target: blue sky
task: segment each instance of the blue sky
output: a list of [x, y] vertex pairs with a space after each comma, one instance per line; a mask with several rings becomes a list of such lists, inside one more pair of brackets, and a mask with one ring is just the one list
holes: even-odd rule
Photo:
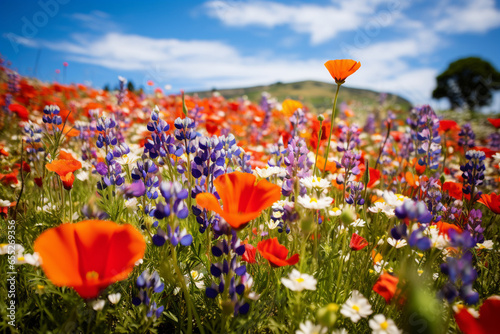
[[[89, 83], [98, 88], [107, 83], [115, 86], [118, 74], [142, 86], [150, 79], [158, 86], [171, 85], [172, 91], [234, 87], [313, 79], [328, 82], [332, 80], [322, 63], [330, 59], [350, 58], [361, 61], [362, 67], [346, 82], [348, 86], [397, 93], [417, 104], [431, 102], [430, 95], [435, 85], [435, 78], [451, 61], [468, 56], [479, 56], [489, 61], [500, 71], [500, 2], [493, 0], [403, 0], [267, 1], [101, 1], [50, 0], [30, 1], [2, 0], [0, 19], [0, 52], [20, 74], [34, 76], [36, 57], [40, 55], [35, 75], [45, 81], [63, 80], [62, 73], [56, 75], [56, 69], [62, 70], [63, 61], [68, 63], [66, 82]], [[448, 103], [434, 101], [433, 106], [445, 108]], [[497, 96], [494, 107], [499, 112], [500, 100]]]

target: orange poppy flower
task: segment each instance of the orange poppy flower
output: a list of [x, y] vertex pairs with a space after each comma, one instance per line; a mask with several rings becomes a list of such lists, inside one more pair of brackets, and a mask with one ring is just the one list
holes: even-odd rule
[[[321, 156], [317, 156], [317, 161], [316, 166], [320, 171], [324, 171], [325, 169], [325, 158]], [[327, 161], [326, 166], [326, 171], [328, 171], [333, 174], [334, 173], [336, 172], [337, 168], [337, 166], [335, 162], [333, 161]]]
[[303, 106], [301, 102], [295, 100], [289, 99], [285, 99], [282, 104], [282, 110], [283, 114], [287, 116], [287, 117], [291, 117], [297, 109], [302, 108], [303, 108]]
[[435, 224], [437, 227], [439, 231], [439, 234], [444, 235], [448, 235], [450, 230], [452, 230], [452, 229], [460, 233], [462, 233], [462, 229], [458, 226], [457, 225], [444, 222], [442, 222], [440, 221]]
[[478, 202], [488, 207], [490, 210], [496, 214], [500, 214], [500, 196], [494, 193], [490, 193], [492, 194], [482, 194]]
[[63, 224], [57, 227], [46, 230], [35, 240], [34, 247], [35, 252], [38, 252], [42, 260], [42, 267], [46, 275], [54, 285], [71, 287], [83, 298], [92, 298], [97, 297], [101, 290], [115, 282], [126, 279], [132, 270], [136, 262], [144, 256], [146, 245], [144, 238], [138, 230], [129, 224], [119, 225], [110, 221], [90, 220], [72, 224]]
[[63, 185], [66, 190], [70, 190], [72, 189], [75, 178], [74, 174], [71, 171], [64, 176], [60, 176], [61, 182], [62, 180]]
[[327, 69], [335, 80], [336, 83], [340, 85], [344, 83], [346, 78], [355, 72], [359, 69], [361, 65], [360, 63], [350, 59], [342, 59], [338, 60], [329, 60], [324, 64]]
[[443, 191], [448, 192], [449, 196], [455, 198], [453, 199], [462, 200], [463, 194], [463, 185], [460, 183], [458, 183], [450, 181], [447, 181], [443, 183], [442, 188]]
[[72, 173], [81, 168], [82, 168], [82, 165], [80, 161], [72, 159], [71, 160], [67, 159], [60, 159], [56, 160], [53, 160], [50, 164], [46, 164], [46, 168], [50, 171], [56, 172], [59, 176], [63, 177], [67, 175], [68, 173]]
[[215, 212], [225, 219], [230, 226], [235, 229], [241, 229], [252, 220], [258, 217], [262, 211], [269, 207], [281, 198], [281, 188], [263, 179], [256, 183], [256, 178], [253, 174], [238, 172], [220, 175], [213, 183], [222, 202], [223, 207], [222, 209], [215, 195], [208, 193], [201, 193], [196, 196], [196, 202], [201, 207]]
[[288, 249], [284, 246], [279, 243], [277, 237], [271, 239], [267, 239], [259, 242], [257, 246], [257, 249], [262, 256], [267, 259], [272, 267], [278, 267], [291, 265], [295, 265], [299, 260], [299, 254], [293, 254], [290, 258], [286, 259], [288, 255]]
[[388, 304], [396, 293], [399, 280], [398, 278], [388, 273], [383, 273], [378, 279], [374, 286], [373, 285], [373, 290], [385, 299]]

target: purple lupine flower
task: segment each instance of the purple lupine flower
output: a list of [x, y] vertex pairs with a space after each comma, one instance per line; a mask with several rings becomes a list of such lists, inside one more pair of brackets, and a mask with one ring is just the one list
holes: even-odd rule
[[364, 128], [363, 126], [363, 131], [368, 134], [372, 134], [375, 133], [376, 130], [375, 125], [375, 115], [372, 113], [370, 113], [367, 118], [366, 121]]
[[480, 151], [470, 150], [466, 154], [467, 163], [460, 167], [464, 181], [463, 193], [471, 195], [470, 202], [473, 203], [482, 195], [481, 191], [476, 191], [478, 186], [483, 185], [485, 166], [484, 161], [486, 157], [484, 152]]
[[[251, 279], [246, 269], [246, 265], [239, 262], [241, 257], [245, 251], [245, 245], [240, 242], [235, 231], [231, 230], [229, 242], [225, 237], [220, 238], [216, 245], [212, 247], [212, 254], [220, 260], [211, 264], [210, 271], [215, 281], [207, 288], [205, 293], [208, 298], [216, 298], [220, 293], [222, 296], [227, 289], [229, 300], [223, 301], [234, 306], [234, 315], [247, 313], [250, 306], [245, 299], [249, 292], [247, 288]], [[226, 281], [229, 276], [230, 278], [229, 282]]]
[[126, 198], [139, 197], [144, 196], [146, 192], [146, 188], [143, 181], [141, 180], [136, 180], [125, 188], [124, 190], [124, 194]]
[[351, 127], [345, 126], [341, 126], [341, 131], [337, 145], [337, 152], [343, 152], [347, 150], [352, 150], [356, 148], [356, 147], [360, 145], [361, 141], [359, 137], [361, 130], [357, 124], [353, 124]]
[[489, 147], [493, 150], [497, 151], [500, 150], [500, 133], [496, 132], [492, 133], [488, 136], [488, 141]]
[[119, 89], [117, 95], [117, 105], [120, 106], [124, 101], [126, 97], [127, 92], [127, 88], [126, 85], [127, 81], [126, 79], [120, 76], [118, 77], [119, 81]]
[[441, 272], [448, 276], [449, 281], [443, 288], [440, 293], [440, 296], [445, 298], [451, 303], [458, 296], [464, 300], [466, 304], [476, 304], [479, 300], [479, 294], [472, 289], [473, 284], [477, 277], [477, 272], [474, 268], [472, 262], [472, 254], [470, 250], [476, 243], [474, 239], [467, 230], [461, 233], [452, 229], [449, 231], [450, 245], [457, 248], [459, 253], [458, 257], [447, 257], [446, 262], [441, 264]]
[[430, 213], [425, 203], [421, 201], [414, 201], [410, 199], [406, 199], [403, 204], [395, 208], [395, 216], [401, 220], [406, 219], [413, 220], [411, 221], [416, 221], [422, 224], [429, 224], [432, 220], [433, 217], [431, 211]]
[[304, 111], [300, 108], [297, 108], [294, 113], [289, 119], [289, 120], [293, 127], [292, 132], [292, 137], [298, 136], [299, 133], [304, 130], [306, 122], [307, 122]]
[[417, 153], [421, 156], [419, 160], [419, 165], [426, 165], [431, 170], [438, 170], [439, 166], [439, 158], [441, 154], [441, 145], [440, 147], [441, 139], [438, 130], [440, 121], [433, 109], [429, 105], [425, 105], [414, 109], [414, 113], [417, 118], [416, 122], [417, 126], [415, 130], [416, 139], [420, 143], [417, 148]]
[[362, 155], [354, 151], [345, 151], [341, 160], [341, 166], [344, 167], [345, 171], [344, 175], [340, 174], [336, 180], [337, 184], [342, 184], [347, 181], [348, 181], [351, 175], [359, 175], [360, 171], [359, 167], [361, 156]]
[[469, 213], [469, 215], [466, 227], [469, 232], [477, 245], [477, 243], [482, 243], [484, 240], [484, 236], [483, 234], [484, 230], [482, 226], [481, 227], [482, 219], [482, 212], [478, 209], [472, 209]]
[[349, 197], [345, 200], [347, 204], [362, 205], [365, 203], [364, 199], [362, 196], [362, 192], [364, 188], [364, 184], [361, 182], [357, 182], [353, 181], [348, 183], [347, 190], [348, 195], [349, 193]]
[[474, 148], [475, 146], [475, 134], [472, 129], [471, 125], [469, 123], [465, 123], [461, 128], [459, 135], [458, 145], [464, 149], [464, 153]]
[[[60, 115], [59, 117], [60, 109], [57, 105], [48, 105], [44, 107], [42, 121], [46, 124], [61, 125], [62, 123], [62, 119]], [[56, 127], [52, 127], [52, 131], [57, 131], [60, 130]]]
[[159, 274], [155, 270], [152, 274], [146, 268], [136, 280], [136, 285], [139, 289], [138, 295], [132, 298], [132, 304], [136, 306], [143, 304], [147, 306], [153, 306], [149, 310], [147, 317], [151, 317], [154, 313], [158, 318], [161, 313], [163, 309], [159, 312], [157, 312], [161, 307], [158, 309], [154, 300], [151, 304], [151, 299], [155, 298], [155, 294], [161, 293], [164, 289], [164, 285], [161, 281]]

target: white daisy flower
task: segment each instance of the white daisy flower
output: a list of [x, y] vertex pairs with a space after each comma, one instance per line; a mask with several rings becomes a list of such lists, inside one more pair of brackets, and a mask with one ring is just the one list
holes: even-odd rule
[[313, 176], [311, 176], [304, 178], [300, 179], [300, 183], [305, 187], [310, 190], [315, 189], [313, 190], [318, 190], [323, 191], [329, 188], [331, 184], [328, 180], [321, 178]]
[[316, 286], [317, 282], [313, 276], [306, 274], [300, 273], [297, 269], [293, 269], [291, 273], [289, 274], [289, 278], [281, 278], [281, 282], [288, 288], [293, 291], [301, 291], [305, 289], [308, 290], [316, 290]]
[[281, 167], [273, 166], [274, 167], [268, 166], [264, 168], [262, 168], [256, 167], [254, 171], [254, 175], [260, 178], [265, 179], [275, 175], [279, 177], [285, 177], [287, 173], [286, 169]]
[[91, 303], [92, 307], [95, 311], [99, 311], [103, 309], [105, 305], [105, 300], [99, 299], [97, 300], [96, 300]]
[[[195, 285], [198, 289], [201, 289], [205, 288], [205, 284], [203, 280], [204, 276], [204, 274], [195, 270], [191, 270], [190, 273]], [[188, 282], [189, 284], [189, 279]]]
[[352, 221], [351, 226], [355, 228], [362, 227], [366, 225], [366, 221], [362, 220], [364, 219], [359, 218], [357, 219], [353, 222]]
[[484, 243], [478, 243], [475, 248], [480, 249], [486, 249], [490, 250], [494, 248], [493, 247], [494, 244], [492, 240], [486, 240], [482, 242]]
[[9, 251], [12, 251], [12, 247], [14, 248], [13, 250], [15, 255], [18, 256], [23, 254], [24, 250], [25, 250], [23, 246], [19, 244], [15, 244], [3, 243], [4, 244], [0, 244], [0, 255], [10, 254], [9, 253]]
[[298, 204], [299, 204], [305, 208], [310, 209], [319, 210], [324, 209], [330, 207], [333, 200], [333, 198], [329, 197], [319, 197], [321, 198], [311, 197], [307, 194], [303, 196], [299, 196], [297, 200]]
[[120, 301], [121, 297], [121, 293], [113, 293], [115, 294], [110, 294], [108, 295], [108, 299], [112, 304], [116, 304]]
[[37, 267], [41, 265], [41, 259], [38, 253], [34, 252], [36, 253], [30, 254], [18, 254], [17, 258], [16, 259], [16, 264], [20, 265], [21, 264], [29, 264], [34, 266]]
[[0, 200], [0, 207], [6, 207], [10, 206], [11, 202], [7, 200]]
[[396, 248], [400, 248], [406, 246], [407, 244], [406, 240], [404, 239], [397, 240], [391, 237], [386, 241], [390, 244], [390, 245]]
[[347, 318], [350, 318], [352, 322], [357, 323], [361, 318], [365, 318], [371, 314], [372, 312], [371, 306], [366, 298], [358, 291], [354, 290], [351, 296], [342, 306], [340, 311], [343, 316]]
[[402, 333], [397, 327], [392, 319], [386, 319], [384, 315], [380, 314], [378, 314], [373, 317], [374, 318], [369, 320], [369, 325], [372, 330], [372, 334], [398, 334]]
[[332, 334], [348, 334], [348, 332], [345, 328], [341, 328], [339, 329], [338, 329], [332, 332]]
[[299, 330], [298, 330], [294, 333], [299, 334], [322, 334], [327, 332], [327, 328], [323, 327], [320, 325], [314, 325], [311, 321], [307, 320], [305, 323], [301, 323], [299, 326]]

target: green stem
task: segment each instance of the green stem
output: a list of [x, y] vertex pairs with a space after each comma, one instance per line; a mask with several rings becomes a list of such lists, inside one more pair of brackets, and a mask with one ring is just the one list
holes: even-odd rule
[[323, 175], [326, 175], [326, 168], [328, 160], [332, 133], [335, 120], [336, 111], [336, 107], [338, 95], [341, 84], [337, 84], [337, 87], [332, 110], [331, 119], [331, 124], [326, 153], [325, 158], [325, 162], [324, 166]]

